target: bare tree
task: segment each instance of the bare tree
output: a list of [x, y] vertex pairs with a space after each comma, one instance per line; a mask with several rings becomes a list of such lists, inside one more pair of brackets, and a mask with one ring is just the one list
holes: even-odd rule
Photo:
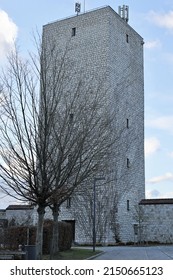
[[[103, 170], [106, 175], [106, 182], [102, 184], [97, 186], [96, 191], [96, 227], [97, 243], [104, 243], [105, 238], [110, 229], [116, 242], [121, 242], [120, 227], [120, 221], [118, 213], [118, 209], [121, 202], [128, 194], [131, 189], [128, 184], [124, 184], [122, 190], [120, 187], [120, 182], [122, 183], [124, 179], [128, 176], [128, 171], [129, 171], [127, 167], [120, 168], [116, 168], [119, 163], [118, 160], [121, 156], [122, 144], [124, 144], [122, 141], [122, 135], [124, 136], [127, 128], [122, 126], [119, 131], [119, 133], [115, 134], [116, 130], [112, 133], [114, 140], [113, 144], [111, 147], [112, 152], [107, 162], [108, 163], [104, 162]], [[85, 235], [85, 239], [87, 243], [91, 243], [93, 236], [93, 231], [92, 233], [93, 225], [93, 178], [94, 172], [91, 178], [87, 182], [88, 189], [79, 188], [73, 196], [73, 199], [75, 207], [70, 210], [74, 212], [74, 217], [78, 222], [78, 226], [81, 232]], [[131, 145], [133, 145], [133, 141], [130, 143], [125, 143], [127, 146], [127, 150], [131, 148]]]
[[[101, 182], [96, 184], [95, 189], [95, 201], [94, 200], [94, 178], [99, 178], [103, 177], [103, 173], [99, 174], [95, 174], [93, 173], [91, 177], [87, 179], [86, 183], [87, 187], [80, 186], [72, 196], [73, 204], [71, 208], [71, 212], [73, 213], [74, 217], [78, 222], [78, 226], [81, 233], [85, 235], [86, 239], [84, 240], [88, 243], [92, 243], [93, 237], [93, 225], [94, 215], [93, 211], [94, 207], [94, 202], [95, 204], [95, 208], [96, 212], [95, 219], [96, 241], [98, 243], [102, 243], [106, 242], [106, 237], [110, 223], [111, 223], [111, 219], [113, 215], [110, 211], [114, 206], [114, 199], [116, 196], [114, 182], [109, 175], [108, 167], [107, 165], [111, 163], [109, 161], [104, 167], [104, 174], [105, 179]], [[111, 156], [108, 160], [110, 161]]]
[[[54, 195], [51, 196], [51, 207], [54, 219], [54, 225], [51, 255], [52, 257], [58, 250], [57, 243], [58, 237], [58, 224], [59, 207], [72, 193], [79, 185], [84, 184], [85, 180], [103, 168], [103, 164], [109, 158], [110, 148], [113, 142], [111, 136], [111, 125], [113, 117], [108, 110], [107, 89], [105, 80], [101, 81], [101, 77], [86, 77], [86, 73], [79, 72], [79, 66], [72, 61], [68, 54], [70, 44], [69, 42], [64, 52], [61, 56], [56, 48], [56, 44], [53, 42], [48, 44], [43, 44], [42, 55], [43, 68], [47, 70], [42, 72], [48, 74], [45, 76], [46, 92], [46, 98], [56, 103], [54, 123], [50, 124], [54, 127], [51, 137], [50, 148], [53, 147], [52, 157], [50, 162], [53, 163], [54, 173]], [[59, 80], [58, 86], [52, 87], [55, 81]], [[41, 100], [42, 103], [42, 95]], [[44, 108], [43, 113], [44, 116]]]
[[[24, 202], [29, 202], [38, 206], [38, 224], [36, 241], [38, 250], [37, 252], [38, 258], [41, 258], [42, 246], [42, 233], [45, 208], [49, 204], [48, 200], [52, 193], [50, 174], [48, 167], [48, 155], [46, 151], [50, 137], [48, 129], [42, 122], [39, 113], [39, 75], [35, 75], [31, 64], [27, 61], [22, 60], [17, 50], [8, 57], [8, 67], [2, 77], [3, 93], [3, 103], [1, 107], [0, 127], [1, 133], [0, 151], [1, 159], [0, 167], [1, 171], [0, 176], [2, 180], [1, 187], [4, 192]], [[47, 122], [50, 121], [50, 114], [47, 118]], [[43, 131], [45, 136], [43, 139]]]
[[1, 171], [0, 176], [2, 180], [1, 187], [4, 192], [24, 202], [29, 202], [37, 206], [38, 216], [37, 236], [36, 240], [37, 248], [37, 259], [41, 258], [42, 254], [43, 224], [44, 215], [46, 206], [50, 206], [53, 212], [55, 226], [54, 230], [52, 250], [53, 255], [58, 250], [56, 245], [58, 212], [61, 204], [71, 195], [75, 188], [85, 181], [91, 175], [99, 171], [103, 164], [109, 156], [111, 146], [113, 141], [110, 135], [113, 116], [108, 112], [107, 101], [107, 89], [104, 81], [101, 82], [99, 78], [86, 79], [82, 73], [76, 74], [76, 70], [73, 63], [68, 59], [67, 48], [63, 54], [59, 54], [56, 49], [53, 43], [51, 48], [43, 48], [38, 52], [38, 56], [32, 56], [30, 61], [24, 61], [16, 50], [8, 59], [8, 68], [1, 78], [3, 87], [3, 103], [1, 107], [0, 126], [1, 133], [0, 146], [0, 154], [1, 158], [0, 167]]

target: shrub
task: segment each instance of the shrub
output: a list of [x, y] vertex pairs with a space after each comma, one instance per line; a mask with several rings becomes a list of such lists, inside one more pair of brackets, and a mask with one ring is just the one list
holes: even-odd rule
[[[65, 222], [60, 222], [58, 223], [59, 237], [59, 249], [60, 251], [64, 251], [70, 249], [72, 244], [72, 228], [70, 224]], [[53, 222], [52, 220], [46, 220], [44, 224], [43, 239], [43, 253], [45, 254], [49, 254], [50, 250], [50, 246], [52, 238], [52, 234]]]
[[17, 250], [19, 247], [19, 245], [26, 245], [27, 243], [27, 238], [29, 242], [29, 245], [34, 245], [35, 243], [36, 229], [35, 227], [17, 226], [13, 226], [5, 229], [5, 247], [6, 247], [13, 250]]
[[62, 251], [67, 250], [71, 248], [72, 240], [72, 227], [69, 223], [63, 222], [59, 222], [59, 250]]
[[[21, 226], [10, 226], [4, 230], [4, 237], [5, 247], [13, 250], [17, 250], [19, 247], [19, 245], [34, 245], [36, 240], [36, 227], [32, 226], [33, 227]], [[62, 251], [67, 250], [71, 248], [72, 240], [72, 229], [70, 224], [65, 222], [60, 222], [58, 223], [59, 233], [59, 247], [60, 251]], [[46, 220], [44, 224], [43, 233], [43, 253], [45, 254], [49, 254], [50, 252], [50, 247], [52, 236], [53, 221], [51, 220]]]

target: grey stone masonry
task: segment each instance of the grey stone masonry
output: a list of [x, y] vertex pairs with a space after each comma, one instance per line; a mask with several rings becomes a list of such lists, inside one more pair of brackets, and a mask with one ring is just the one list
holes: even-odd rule
[[[69, 63], [75, 67], [75, 75], [81, 72], [85, 73], [85, 79], [93, 77], [105, 82], [107, 89], [107, 102], [108, 110], [115, 113], [115, 117], [113, 131], [111, 137], [116, 137], [118, 140], [112, 149], [112, 154], [110, 157], [110, 170], [112, 181], [106, 185], [102, 186], [98, 195], [96, 219], [97, 219], [97, 242], [111, 243], [117, 241], [129, 242], [134, 240], [134, 208], [145, 195], [144, 162], [144, 86], [143, 63], [143, 38], [114, 11], [110, 6], [99, 9], [48, 24], [43, 27], [43, 42], [48, 48], [52, 41], [56, 42], [60, 57], [65, 50], [68, 49], [67, 55], [69, 59]], [[92, 189], [92, 185], [89, 186], [91, 190], [86, 199], [77, 193], [72, 196], [70, 206], [65, 202], [61, 209], [60, 219], [65, 220], [70, 220], [75, 222], [75, 241], [81, 243], [92, 243], [92, 210], [93, 204]]]
[[166, 243], [173, 243], [173, 199], [145, 199], [141, 201], [139, 205], [144, 209], [143, 213], [144, 213], [143, 234], [143, 240], [146, 241]]

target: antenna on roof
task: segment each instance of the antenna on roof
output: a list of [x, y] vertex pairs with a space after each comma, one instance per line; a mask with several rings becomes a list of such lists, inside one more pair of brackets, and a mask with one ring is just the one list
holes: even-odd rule
[[119, 13], [119, 14], [123, 20], [124, 19], [127, 23], [129, 20], [129, 6], [125, 5], [121, 6], [118, 7]]
[[81, 3], [77, 2], [75, 4], [75, 11], [77, 14], [78, 16], [78, 13], [82, 12], [81, 11]]
[[84, 3], [84, 14], [85, 12], [85, 0], [84, 1], [83, 5]]

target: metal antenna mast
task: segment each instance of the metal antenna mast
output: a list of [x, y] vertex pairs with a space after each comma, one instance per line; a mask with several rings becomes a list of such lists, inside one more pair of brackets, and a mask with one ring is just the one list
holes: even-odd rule
[[129, 19], [129, 6], [125, 5], [121, 6], [123, 7], [119, 6], [119, 14], [121, 17], [122, 18], [128, 23]]
[[84, 3], [84, 14], [85, 12], [85, 0], [84, 1], [83, 5]]
[[78, 15], [81, 11], [81, 4], [78, 2], [76, 2], [75, 5], [75, 11], [77, 14]]

